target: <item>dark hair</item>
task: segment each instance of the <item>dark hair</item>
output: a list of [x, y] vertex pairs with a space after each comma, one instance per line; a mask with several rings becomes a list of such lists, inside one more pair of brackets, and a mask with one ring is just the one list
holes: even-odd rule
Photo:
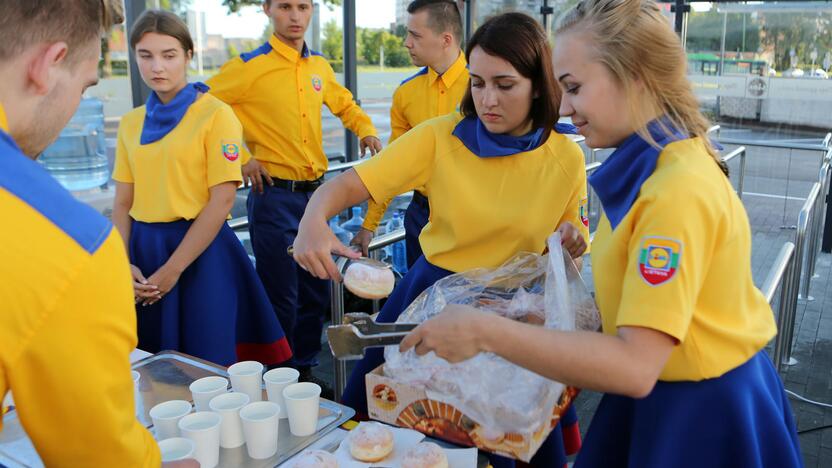
[[460, 44], [462, 37], [462, 22], [460, 13], [456, 2], [452, 0], [414, 0], [408, 6], [406, 11], [410, 14], [414, 14], [420, 11], [426, 11], [428, 15], [428, 25], [435, 33], [440, 34], [449, 31]]
[[66, 42], [68, 46], [67, 62], [72, 63], [81, 45], [98, 38], [104, 32], [116, 24], [123, 22], [123, 8], [120, 0], [65, 0], [58, 3], [53, 0], [0, 0], [0, 60], [5, 60], [15, 56], [31, 45], [43, 42]]
[[146, 33], [156, 33], [173, 37], [181, 44], [186, 54], [190, 52], [192, 54], [194, 50], [194, 44], [186, 24], [176, 15], [168, 11], [158, 10], [146, 10], [136, 20], [130, 34], [130, 46], [134, 51], [137, 44]]
[[[523, 76], [531, 80], [534, 92], [538, 96], [533, 99], [530, 114], [534, 128], [552, 129], [559, 118], [559, 110], [561, 95], [554, 76], [551, 49], [544, 31], [540, 24], [528, 15], [522, 13], [512, 12], [493, 17], [480, 26], [470, 39], [466, 49], [466, 59], [470, 60], [471, 51], [476, 47], [482, 48], [487, 54], [499, 57], [507, 61]], [[460, 112], [467, 117], [477, 116], [470, 85], [460, 105]]]

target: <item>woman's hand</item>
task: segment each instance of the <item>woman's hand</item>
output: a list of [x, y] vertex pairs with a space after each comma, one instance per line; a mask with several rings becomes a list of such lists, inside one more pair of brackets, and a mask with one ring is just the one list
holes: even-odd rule
[[360, 258], [360, 253], [342, 244], [327, 225], [325, 221], [315, 220], [304, 217], [299, 225], [298, 233], [293, 245], [293, 256], [296, 262], [305, 270], [315, 277], [321, 279], [329, 279], [341, 281], [341, 276], [335, 263], [330, 255], [333, 253], [350, 258]]
[[438, 356], [452, 363], [464, 361], [473, 357], [479, 353], [490, 350], [486, 345], [489, 334], [495, 327], [495, 321], [498, 317], [476, 310], [470, 306], [456, 305], [447, 305], [439, 315], [421, 324], [405, 337], [400, 344], [401, 353], [415, 347], [416, 355], [423, 355], [432, 351]]
[[140, 269], [136, 266], [131, 264], [130, 267], [133, 279], [134, 297], [136, 303], [152, 299], [158, 297], [160, 294], [156, 285], [150, 283], [143, 275]]
[[143, 305], [151, 305], [159, 301], [173, 289], [181, 275], [182, 271], [173, 267], [166, 263], [155, 272], [147, 281], [151, 284], [157, 285], [158, 293], [157, 297], [146, 299], [143, 303]]
[[583, 237], [579, 229], [569, 222], [565, 222], [558, 227], [556, 232], [561, 233], [562, 243], [563, 247], [567, 250], [573, 259], [577, 259], [583, 255], [587, 248], [587, 242]]

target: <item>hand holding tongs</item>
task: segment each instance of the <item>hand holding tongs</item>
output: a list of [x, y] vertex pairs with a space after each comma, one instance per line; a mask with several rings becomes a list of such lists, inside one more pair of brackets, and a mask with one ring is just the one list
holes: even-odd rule
[[[352, 262], [361, 263], [373, 267], [383, 269], [392, 269], [391, 265], [375, 259], [363, 256], [356, 258], [347, 257], [339, 254], [335, 252], [332, 252], [332, 256], [333, 255], [339, 256], [347, 259]], [[287, 254], [293, 257], [294, 251], [293, 246], [290, 245], [287, 249]]]
[[419, 324], [385, 323], [376, 323], [367, 313], [347, 313], [344, 317], [344, 323], [340, 325], [335, 325], [327, 327], [327, 337], [333, 356], [338, 359], [345, 360], [354, 360], [362, 358], [366, 348], [398, 345], [407, 334]]

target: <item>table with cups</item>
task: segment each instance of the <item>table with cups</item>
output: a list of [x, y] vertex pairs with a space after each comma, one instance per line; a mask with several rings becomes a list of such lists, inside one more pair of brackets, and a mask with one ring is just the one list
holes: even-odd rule
[[239, 362], [226, 369], [180, 353], [163, 352], [136, 363], [133, 369], [141, 375], [133, 381], [137, 383], [137, 414], [150, 428], [159, 443], [163, 461], [195, 458], [203, 468], [219, 466], [276, 466], [308, 446], [353, 416], [355, 412], [344, 406], [320, 398], [321, 388], [314, 383], [298, 382], [300, 372], [291, 368], [277, 368], [266, 371], [261, 363], [250, 361]]

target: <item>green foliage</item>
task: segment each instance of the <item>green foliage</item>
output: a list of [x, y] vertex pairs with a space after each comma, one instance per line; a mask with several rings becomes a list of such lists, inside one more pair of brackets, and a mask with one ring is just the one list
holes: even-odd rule
[[321, 45], [324, 56], [331, 61], [339, 61], [343, 59], [343, 33], [334, 20], [331, 20], [324, 25], [323, 32], [324, 39]]

